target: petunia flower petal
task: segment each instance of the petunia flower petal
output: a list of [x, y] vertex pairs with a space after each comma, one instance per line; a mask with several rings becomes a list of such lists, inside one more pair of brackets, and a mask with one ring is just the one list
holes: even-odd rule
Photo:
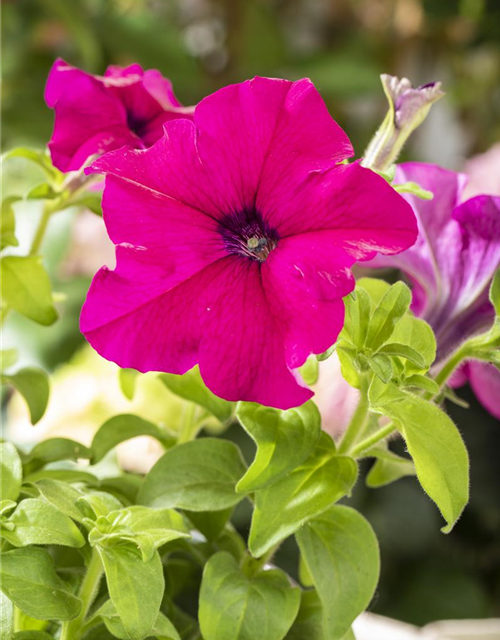
[[468, 363], [469, 379], [470, 384], [476, 396], [486, 409], [494, 416], [500, 419], [500, 371], [492, 364], [476, 361], [472, 361]]

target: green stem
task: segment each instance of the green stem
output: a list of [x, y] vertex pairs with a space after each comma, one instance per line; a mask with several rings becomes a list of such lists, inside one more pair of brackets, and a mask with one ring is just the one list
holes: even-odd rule
[[[57, 210], [54, 202], [47, 202], [44, 206], [44, 208], [34, 237], [28, 255], [32, 256], [37, 254], [40, 248], [44, 238], [51, 215]], [[58, 200], [54, 201], [58, 203]]]
[[356, 409], [353, 415], [345, 433], [338, 447], [338, 453], [347, 453], [351, 448], [361, 434], [367, 419], [369, 406], [367, 390], [368, 386], [367, 381], [363, 381], [360, 390], [360, 398]]
[[78, 617], [70, 621], [63, 623], [60, 640], [79, 640], [83, 624], [93, 602], [97, 594], [101, 577], [103, 573], [103, 566], [97, 550], [93, 549], [90, 561], [78, 595], [82, 602], [82, 608]]
[[191, 441], [196, 436], [198, 425], [194, 418], [195, 418], [196, 408], [196, 404], [189, 402], [185, 408], [183, 418], [182, 424], [178, 439], [179, 444]]
[[281, 543], [277, 543], [279, 544], [274, 545], [264, 554], [258, 558], [254, 558], [249, 555], [245, 558], [243, 562], [242, 569], [243, 573], [249, 578], [256, 576], [271, 560], [274, 555], [278, 549]]
[[435, 381], [438, 385], [440, 389], [445, 385], [448, 380], [460, 364], [470, 355], [468, 342], [465, 342], [460, 348], [455, 351], [435, 377]]
[[368, 450], [380, 441], [388, 437], [395, 431], [395, 427], [393, 422], [390, 423], [380, 429], [374, 433], [370, 436], [360, 442], [349, 452], [353, 457], [357, 457], [362, 453]]

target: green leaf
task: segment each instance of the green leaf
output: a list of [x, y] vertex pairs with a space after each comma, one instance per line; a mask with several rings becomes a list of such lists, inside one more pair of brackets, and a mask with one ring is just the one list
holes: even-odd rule
[[2, 561], [0, 569], [1, 581], [1, 589], [16, 606], [29, 616], [41, 620], [69, 620], [77, 617], [81, 609], [81, 601], [71, 593], [67, 585], [55, 572], [52, 558], [46, 550], [38, 547], [26, 547], [2, 553]]
[[415, 364], [418, 369], [426, 369], [426, 362], [421, 354], [409, 345], [392, 342], [381, 347], [377, 353], [380, 354], [385, 354], [391, 356], [396, 356], [401, 357]]
[[201, 377], [198, 366], [192, 369], [183, 375], [177, 375], [164, 373], [158, 376], [168, 389], [175, 394], [196, 404], [204, 408], [221, 421], [225, 422], [231, 418], [233, 411], [233, 404], [214, 395], [206, 386]]
[[159, 429], [156, 425], [133, 414], [122, 414], [113, 417], [106, 421], [99, 429], [94, 436], [91, 446], [93, 463], [97, 463], [111, 450], [122, 442], [138, 436], [148, 435], [154, 437], [166, 446], [172, 446], [174, 439], [170, 436]]
[[49, 463], [61, 460], [67, 460], [90, 459], [92, 454], [91, 450], [77, 441], [65, 438], [52, 438], [43, 441], [34, 446], [32, 450], [28, 453], [24, 462], [32, 467], [39, 468]]
[[136, 380], [140, 373], [137, 370], [129, 368], [119, 368], [119, 381], [120, 387], [123, 393], [127, 399], [132, 400], [135, 392]]
[[327, 511], [307, 523], [296, 535], [299, 548], [314, 582], [323, 606], [323, 623], [326, 639], [331, 640], [340, 640], [349, 630], [356, 617], [366, 609], [374, 593], [378, 581], [380, 566], [379, 551], [376, 537], [369, 523], [354, 509], [343, 506], [333, 506]]
[[53, 640], [53, 636], [43, 631], [37, 630], [30, 630], [18, 632], [14, 635], [13, 640]]
[[18, 147], [4, 154], [3, 160], [7, 160], [16, 157], [25, 159], [37, 164], [47, 177], [53, 184], [60, 184], [64, 178], [64, 174], [54, 167], [49, 156], [44, 149], [43, 151], [22, 147]]
[[21, 460], [17, 451], [13, 444], [3, 441], [0, 445], [0, 494], [1, 500], [11, 500], [16, 501], [19, 495], [22, 479], [22, 469]]
[[299, 407], [284, 411], [252, 403], [240, 402], [237, 407], [237, 418], [258, 446], [256, 457], [247, 472], [235, 487], [238, 492], [246, 493], [261, 489], [282, 478], [306, 459], [313, 449], [320, 435], [321, 429], [321, 416], [316, 406], [311, 400]]
[[448, 533], [453, 527], [468, 501], [469, 495], [469, 463], [467, 451], [459, 432], [449, 417], [435, 405], [418, 396], [399, 390], [391, 384], [382, 394], [372, 400], [372, 408], [391, 418], [405, 439], [409, 452], [413, 459], [418, 479], [428, 495], [437, 505], [448, 524], [442, 531]]
[[416, 387], [423, 390], [428, 392], [434, 396], [438, 394], [440, 390], [439, 385], [432, 379], [423, 375], [418, 374], [414, 374], [404, 379], [404, 386], [409, 387]]
[[356, 365], [356, 361], [357, 353], [354, 349], [344, 346], [345, 341], [341, 340], [342, 344], [337, 347], [337, 353], [339, 360], [341, 369], [341, 373], [344, 379], [353, 387], [359, 389], [361, 388], [361, 380], [358, 369]]
[[196, 512], [185, 510], [185, 514], [193, 524], [195, 528], [203, 534], [209, 541], [213, 541], [218, 537], [228, 521], [231, 515], [233, 508], [231, 507], [220, 511], [202, 512]]
[[70, 518], [59, 511], [45, 500], [28, 498], [20, 502], [13, 514], [8, 518], [7, 523], [14, 526], [14, 530], [2, 530], [2, 536], [11, 544], [17, 547], [24, 547], [30, 545], [46, 545], [53, 544], [74, 547], [80, 547], [84, 545], [85, 541], [80, 531]]
[[78, 508], [77, 502], [85, 493], [65, 482], [56, 479], [46, 478], [38, 480], [34, 485], [43, 499], [62, 513], [76, 521], [82, 523], [85, 517], [83, 511]]
[[500, 267], [496, 272], [492, 281], [489, 292], [489, 298], [491, 302], [494, 307], [496, 315], [500, 317]]
[[436, 340], [432, 329], [429, 324], [420, 318], [416, 318], [407, 313], [396, 326], [392, 336], [392, 340], [397, 343], [406, 345], [412, 348], [424, 360], [424, 366], [420, 368], [410, 360], [406, 360], [405, 367], [407, 374], [425, 372], [430, 368], [434, 361], [436, 356]]
[[17, 362], [18, 356], [18, 351], [14, 348], [10, 348], [12, 349], [7, 349], [0, 351], [0, 371], [4, 372], [3, 371], [9, 368]]
[[41, 369], [33, 367], [27, 367], [22, 369], [14, 374], [6, 375], [2, 374], [2, 382], [7, 382], [14, 386], [24, 398], [28, 406], [30, 413], [31, 423], [35, 424], [43, 417], [48, 403], [50, 391], [49, 379], [47, 373]]
[[123, 506], [116, 497], [106, 492], [100, 491], [90, 490], [79, 498], [77, 502], [77, 506], [86, 512], [89, 518], [94, 519], [98, 518], [100, 516], [105, 516], [114, 511], [120, 510]]
[[[106, 627], [114, 637], [124, 640], [129, 640], [130, 637], [126, 631], [118, 614], [111, 600], [109, 600], [96, 612], [95, 617], [100, 617], [103, 621]], [[175, 628], [166, 616], [160, 612], [149, 635], [166, 640], [181, 640], [180, 636]]]
[[2, 303], [40, 324], [45, 325], [52, 325], [57, 319], [58, 315], [53, 305], [50, 279], [42, 263], [41, 257], [37, 256], [6, 256], [0, 262], [0, 272], [2, 283]]
[[12, 205], [22, 199], [18, 196], [11, 196], [4, 199], [1, 206], [0, 229], [0, 250], [1, 250], [8, 246], [18, 246], [19, 243], [15, 235], [16, 224], [14, 210]]
[[97, 192], [97, 193], [88, 192], [83, 195], [75, 199], [72, 198], [69, 203], [69, 206], [77, 206], [86, 208], [98, 216], [102, 216], [102, 193]]
[[162, 564], [159, 556], [156, 551], [148, 562], [144, 562], [140, 552], [131, 544], [124, 544], [123, 546], [97, 547], [100, 556], [103, 563], [110, 597], [126, 632], [132, 640], [141, 640], [150, 634], [158, 616], [164, 590], [164, 581]]
[[242, 572], [234, 558], [226, 552], [219, 552], [210, 558], [204, 569], [200, 593], [199, 612], [200, 627], [204, 640], [278, 640], [282, 640], [296, 617], [300, 603], [300, 590], [290, 586], [287, 576], [280, 570], [265, 571], [254, 577], [249, 578]]
[[373, 314], [371, 319], [366, 342], [366, 345], [373, 350], [378, 350], [390, 338], [393, 333], [395, 326], [407, 311], [411, 302], [411, 293], [408, 287], [402, 282], [397, 282], [389, 288], [380, 301]]
[[321, 354], [318, 354], [316, 357], [319, 363], [320, 362], [327, 360], [334, 352], [336, 348], [336, 344], [335, 344], [331, 346], [331, 347]]
[[255, 505], [249, 537], [249, 548], [253, 556], [260, 557], [276, 544], [293, 533], [311, 518], [323, 511], [350, 492], [357, 478], [357, 464], [352, 458], [336, 455], [335, 446], [330, 436], [322, 432], [319, 440], [309, 458], [286, 477], [266, 488], [255, 492]]
[[301, 368], [300, 366], [299, 372], [306, 385], [312, 386], [317, 382], [319, 373], [319, 367], [317, 358], [314, 355], [309, 357]]
[[235, 488], [236, 484], [246, 470], [240, 451], [232, 442], [211, 438], [201, 438], [175, 447], [164, 454], [147, 475], [138, 497], [138, 503], [154, 507], [176, 507], [193, 511], [217, 511], [231, 507], [243, 499], [242, 495], [237, 494]]
[[125, 526], [135, 533], [144, 533], [149, 535], [153, 540], [155, 547], [157, 548], [175, 539], [190, 537], [189, 531], [181, 514], [172, 509], [153, 509], [142, 506], [136, 505], [108, 513], [107, 519], [115, 525]]
[[358, 349], [362, 349], [365, 343], [369, 327], [371, 312], [371, 304], [370, 297], [366, 291], [358, 285], [353, 292], [344, 298], [345, 310], [345, 323], [343, 332], [349, 336], [350, 340]]
[[26, 197], [28, 200], [37, 199], [53, 199], [59, 196], [59, 193], [52, 188], [52, 186], [47, 183], [41, 183], [33, 188], [29, 191]]
[[58, 480], [67, 483], [84, 483], [93, 486], [99, 484], [99, 480], [92, 474], [75, 469], [42, 469], [26, 475], [25, 482], [37, 482], [42, 479], [49, 479]]
[[301, 601], [299, 612], [290, 630], [284, 640], [327, 640], [323, 631], [323, 607], [317, 592], [314, 590], [303, 591]]
[[389, 382], [392, 378], [394, 374], [392, 363], [390, 357], [382, 353], [379, 352], [370, 357], [367, 357], [362, 354], [358, 356], [361, 361], [365, 361], [375, 374], [380, 379], [385, 383]]
[[14, 630], [14, 608], [13, 604], [5, 594], [0, 591], [0, 640], [11, 640]]
[[366, 452], [365, 455], [369, 457], [373, 456], [377, 459], [367, 476], [366, 481], [367, 486], [371, 488], [378, 488], [389, 484], [403, 477], [415, 475], [415, 468], [412, 460], [398, 456], [387, 448], [387, 446], [381, 445]]

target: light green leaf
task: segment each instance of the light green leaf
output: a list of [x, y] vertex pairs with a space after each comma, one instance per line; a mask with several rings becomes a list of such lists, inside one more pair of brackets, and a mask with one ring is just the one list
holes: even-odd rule
[[30, 630], [18, 632], [14, 635], [13, 640], [53, 640], [53, 636], [43, 631], [39, 630]]
[[42, 466], [55, 461], [66, 460], [90, 459], [92, 454], [91, 450], [79, 442], [66, 438], [58, 438], [45, 439], [33, 447], [33, 448], [28, 454], [25, 460], [25, 464], [30, 463], [37, 463], [37, 465]]
[[19, 243], [15, 235], [16, 224], [14, 210], [12, 205], [21, 199], [19, 196], [11, 196], [4, 199], [1, 206], [0, 229], [0, 250], [1, 250], [8, 246], [18, 246]]
[[138, 497], [138, 503], [154, 507], [176, 507], [193, 511], [218, 511], [233, 506], [243, 499], [242, 495], [236, 493], [235, 485], [244, 473], [246, 468], [238, 448], [232, 442], [211, 438], [201, 438], [175, 447], [164, 454], [147, 475]]
[[370, 297], [365, 289], [356, 285], [356, 289], [344, 298], [345, 310], [345, 323], [342, 335], [347, 334], [351, 341], [358, 349], [362, 349], [365, 343], [369, 327], [371, 312], [371, 304]]
[[311, 355], [306, 361], [304, 365], [300, 367], [299, 372], [306, 385], [312, 386], [317, 382], [319, 373], [319, 368], [318, 361], [315, 355]]
[[31, 423], [35, 424], [43, 417], [48, 403], [50, 391], [49, 379], [47, 373], [41, 369], [33, 367], [26, 367], [13, 374], [8, 375], [2, 374], [2, 382], [6, 382], [15, 387], [24, 398], [28, 406], [30, 413]]
[[408, 310], [412, 297], [409, 288], [402, 282], [397, 282], [389, 288], [374, 311], [371, 319], [366, 342], [366, 345], [373, 350], [378, 350], [392, 336], [395, 326]]
[[59, 196], [59, 193], [52, 188], [52, 186], [47, 183], [41, 183], [30, 190], [25, 198], [29, 200], [36, 199], [53, 199]]
[[500, 267], [496, 272], [492, 281], [489, 292], [489, 298], [491, 302], [494, 307], [496, 315], [500, 317]]
[[392, 419], [404, 438], [415, 465], [417, 476], [424, 490], [437, 505], [448, 524], [443, 530], [446, 534], [452, 529], [468, 501], [469, 495], [469, 463], [467, 451], [459, 432], [448, 415], [436, 406], [420, 397], [400, 390], [391, 385], [377, 398], [371, 398], [373, 410], [383, 413]]
[[417, 368], [421, 370], [426, 368], [426, 362], [422, 355], [417, 350], [406, 344], [402, 344], [394, 342], [386, 344], [379, 349], [378, 354], [385, 354], [391, 356], [397, 356], [405, 359], [415, 364]]
[[67, 483], [56, 479], [46, 478], [38, 480], [34, 485], [43, 499], [62, 513], [76, 521], [82, 523], [85, 516], [82, 510], [78, 509], [77, 502], [85, 493]]
[[203, 512], [196, 512], [184, 510], [185, 514], [193, 524], [195, 528], [203, 534], [209, 541], [213, 541], [220, 535], [231, 515], [233, 508], [231, 507], [219, 511]]
[[255, 505], [249, 537], [249, 549], [254, 557], [260, 557], [276, 544], [293, 533], [311, 518], [319, 514], [351, 491], [357, 477], [357, 464], [352, 458], [336, 455], [335, 446], [330, 436], [322, 432], [317, 444], [308, 459], [284, 478], [266, 488], [255, 492]]
[[326, 639], [331, 640], [341, 640], [349, 630], [354, 619], [367, 608], [374, 593], [378, 581], [380, 566], [379, 551], [376, 537], [369, 523], [356, 510], [343, 506], [333, 506], [327, 511], [307, 523], [296, 535], [299, 548], [314, 582], [323, 606], [323, 623]]
[[11, 544], [17, 547], [24, 547], [30, 545], [47, 545], [51, 544], [75, 547], [80, 547], [84, 545], [85, 541], [80, 531], [70, 518], [59, 511], [45, 500], [28, 498], [20, 502], [16, 509], [8, 519], [7, 523], [14, 526], [13, 530], [2, 530], [2, 536]]
[[404, 387], [416, 387], [425, 391], [429, 392], [433, 396], [438, 394], [440, 390], [439, 385], [432, 379], [423, 375], [418, 374], [414, 374], [404, 379]]
[[119, 381], [120, 387], [123, 393], [127, 399], [132, 400], [135, 392], [136, 380], [140, 373], [137, 370], [129, 368], [119, 368]]
[[380, 379], [385, 383], [389, 382], [392, 378], [394, 374], [392, 363], [390, 357], [382, 353], [379, 352], [370, 357], [367, 357], [362, 354], [358, 356], [361, 361], [365, 361], [375, 374]]
[[6, 256], [0, 262], [0, 272], [2, 283], [2, 304], [15, 310], [38, 323], [44, 325], [52, 325], [57, 319], [58, 315], [53, 305], [50, 279], [42, 263], [41, 257], [37, 256]]
[[222, 422], [227, 421], [232, 416], [234, 404], [218, 397], [211, 392], [206, 386], [201, 377], [198, 366], [192, 369], [183, 375], [177, 375], [164, 373], [158, 376], [161, 381], [166, 385], [169, 390], [179, 396], [203, 407]]
[[120, 443], [138, 436], [148, 435], [155, 438], [166, 446], [172, 446], [175, 441], [173, 437], [160, 430], [156, 425], [133, 414], [122, 414], [113, 417], [106, 421], [99, 429], [94, 436], [91, 446], [93, 454], [92, 459], [93, 463], [100, 461], [106, 454]]
[[[95, 617], [100, 617], [103, 621], [106, 627], [114, 637], [124, 640], [129, 640], [130, 637], [126, 631], [118, 614], [111, 600], [109, 600], [96, 612]], [[160, 612], [151, 631], [150, 635], [165, 640], [181, 640], [180, 636], [175, 628], [166, 616]]]
[[132, 640], [142, 640], [150, 634], [157, 619], [164, 590], [164, 581], [162, 564], [159, 556], [156, 551], [148, 562], [144, 562], [138, 549], [131, 544], [124, 544], [123, 546], [97, 547], [100, 556], [103, 563], [110, 597], [126, 631]]
[[7, 349], [0, 351], [0, 371], [4, 372], [3, 371], [9, 368], [17, 362], [18, 356], [18, 351], [14, 348], [10, 348], [12, 349]]
[[23, 147], [19, 147], [7, 152], [3, 156], [3, 160], [7, 160], [14, 157], [26, 159], [38, 165], [50, 181], [54, 184], [61, 184], [64, 178], [64, 174], [54, 167], [49, 155], [44, 151], [36, 150]]
[[[351, 386], [360, 390], [361, 384], [361, 380], [356, 363], [357, 352], [353, 349], [348, 348], [342, 344], [342, 346], [338, 345], [337, 352], [340, 364], [342, 376], [349, 384]], [[343, 344], [346, 341], [342, 341]]]
[[17, 500], [20, 490], [22, 479], [22, 467], [19, 455], [14, 445], [8, 442], [2, 442], [0, 445], [0, 494], [1, 500]]
[[0, 567], [1, 577], [1, 589], [16, 606], [29, 616], [42, 620], [69, 620], [77, 617], [81, 609], [81, 601], [71, 593], [69, 588], [66, 584], [55, 572], [52, 558], [46, 550], [38, 547], [26, 547], [2, 553], [2, 562]]
[[388, 449], [387, 446], [381, 445], [368, 451], [363, 455], [376, 457], [376, 461], [367, 476], [366, 481], [367, 486], [374, 488], [385, 486], [403, 477], [415, 475], [415, 468], [411, 459], [400, 457]]
[[189, 531], [181, 514], [172, 509], [153, 509], [142, 506], [135, 505], [108, 513], [107, 519], [115, 525], [123, 526], [138, 534], [143, 533], [148, 534], [152, 539], [156, 548], [176, 539], [190, 537]]
[[0, 640], [11, 640], [14, 630], [14, 607], [12, 603], [4, 593], [0, 591]]
[[311, 400], [299, 407], [284, 411], [251, 403], [242, 402], [238, 404], [236, 415], [243, 427], [256, 443], [258, 448], [256, 456], [248, 471], [238, 483], [236, 488], [238, 492], [247, 493], [263, 488], [280, 479], [304, 461], [310, 454], [319, 437], [321, 429], [321, 416], [316, 406]]
[[219, 552], [210, 558], [204, 570], [200, 593], [199, 614], [200, 627], [204, 640], [278, 640], [282, 640], [296, 617], [300, 603], [300, 589], [291, 587], [286, 574], [279, 570], [265, 571], [254, 577], [250, 578], [243, 573], [234, 558], [226, 552]]
[[434, 362], [436, 355], [436, 341], [433, 330], [427, 322], [408, 313], [400, 321], [396, 326], [392, 336], [392, 341], [401, 344], [407, 345], [417, 352], [424, 361], [424, 366], [421, 368], [410, 359], [405, 362], [405, 369], [407, 374], [416, 373], [421, 373], [427, 371]]
[[92, 519], [96, 519], [100, 516], [105, 516], [114, 511], [120, 510], [123, 506], [116, 497], [106, 492], [100, 491], [90, 490], [79, 498], [76, 504], [77, 507], [85, 511], [87, 516]]

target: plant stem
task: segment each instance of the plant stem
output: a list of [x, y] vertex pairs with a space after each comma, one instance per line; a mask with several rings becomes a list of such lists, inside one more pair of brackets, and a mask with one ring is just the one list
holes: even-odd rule
[[34, 237], [28, 255], [32, 256], [37, 254], [40, 248], [44, 238], [51, 215], [57, 210], [54, 202], [51, 203], [47, 202], [44, 206], [42, 214]]
[[281, 543], [275, 545], [259, 558], [254, 558], [248, 555], [243, 562], [242, 569], [243, 573], [249, 578], [256, 576], [270, 561], [278, 549]]
[[467, 341], [456, 351], [451, 356], [436, 376], [435, 381], [438, 385], [440, 389], [443, 387], [459, 365], [469, 356], [469, 345]]
[[347, 453], [352, 446], [361, 434], [367, 418], [369, 405], [368, 399], [367, 388], [368, 386], [366, 381], [363, 381], [360, 391], [360, 398], [358, 404], [344, 435], [338, 447], [338, 453]]
[[93, 549], [90, 561], [82, 583], [78, 595], [82, 602], [82, 608], [78, 617], [72, 620], [63, 623], [60, 640], [79, 640], [83, 624], [91, 606], [97, 594], [98, 589], [103, 570], [102, 562], [96, 549]]
[[384, 439], [393, 433], [395, 429], [394, 423], [391, 420], [391, 422], [374, 433], [370, 436], [363, 440], [354, 447], [352, 449], [349, 453], [354, 457], [371, 448], [380, 441]]

